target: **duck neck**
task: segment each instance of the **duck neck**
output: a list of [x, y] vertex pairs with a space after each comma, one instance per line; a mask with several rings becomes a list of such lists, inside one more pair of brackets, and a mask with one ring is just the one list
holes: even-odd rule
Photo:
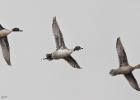
[[13, 32], [12, 30], [5, 29], [5, 32], [7, 35]]

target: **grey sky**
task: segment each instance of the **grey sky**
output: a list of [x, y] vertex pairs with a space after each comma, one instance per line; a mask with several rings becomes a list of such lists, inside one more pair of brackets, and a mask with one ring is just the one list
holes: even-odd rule
[[[115, 46], [117, 37], [120, 36], [128, 57], [129, 63], [133, 65], [140, 63], [140, 57], [139, 53], [140, 49], [140, 38], [139, 40], [140, 32], [140, 0], [1, 0], [0, 7], [0, 23], [6, 28], [10, 28], [17, 27], [21, 28], [25, 32], [19, 33], [13, 33], [8, 36], [11, 49], [11, 57], [12, 67], [7, 66], [3, 59], [0, 63], [0, 95], [8, 96], [7, 100], [113, 100], [139, 100], [139, 92], [138, 92], [131, 88], [125, 78], [122, 76], [111, 77], [108, 73], [109, 73], [110, 69], [118, 67], [118, 58]], [[83, 69], [79, 70], [73, 68], [63, 60], [53, 61], [41, 61], [40, 59], [45, 56], [46, 52], [51, 52], [55, 50], [55, 43], [52, 31], [52, 20], [53, 16], [57, 16], [58, 23], [63, 33], [65, 42], [67, 47], [72, 48], [77, 45], [81, 45], [84, 49], [78, 52], [72, 54], [72, 55]], [[139, 84], [140, 82], [140, 72], [138, 69], [134, 74]]]

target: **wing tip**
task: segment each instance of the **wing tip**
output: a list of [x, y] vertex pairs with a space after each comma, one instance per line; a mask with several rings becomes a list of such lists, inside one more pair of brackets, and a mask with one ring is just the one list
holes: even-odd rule
[[12, 64], [10, 63], [7, 64], [10, 66], [12, 66]]
[[78, 67], [77, 69], [84, 69], [82, 67]]
[[80, 69], [84, 69], [78, 65], [77, 65], [75, 66], [73, 67], [75, 68]]
[[120, 37], [117, 37], [117, 41], [120, 41]]
[[6, 60], [5, 58], [6, 63], [10, 66], [12, 66], [11, 61], [10, 60]]
[[79, 70], [82, 69], [84, 68], [78, 66], [77, 68], [77, 66], [75, 67], [71, 66], [74, 68]]
[[120, 37], [118, 37], [116, 43], [116, 48], [117, 46], [117, 45], [121, 43], [121, 41]]
[[53, 22], [56, 22], [56, 16], [53, 17]]
[[138, 87], [133, 87], [136, 91], [140, 91], [139, 85]]
[[140, 87], [139, 89], [135, 89], [138, 91], [140, 91]]
[[140, 91], [139, 85], [137, 84], [134, 88], [135, 90]]

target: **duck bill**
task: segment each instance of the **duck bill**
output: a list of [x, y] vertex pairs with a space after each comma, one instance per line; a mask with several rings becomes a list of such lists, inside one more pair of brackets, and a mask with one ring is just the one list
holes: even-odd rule
[[19, 32], [23, 32], [23, 30], [19, 30]]
[[46, 60], [48, 58], [43, 58], [43, 60]]

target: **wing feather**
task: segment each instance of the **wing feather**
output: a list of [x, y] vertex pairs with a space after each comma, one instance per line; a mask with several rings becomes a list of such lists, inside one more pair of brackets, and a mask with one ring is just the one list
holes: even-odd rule
[[3, 56], [8, 65], [11, 65], [10, 56], [10, 50], [9, 43], [7, 37], [6, 35], [6, 37], [2, 37], [0, 40], [0, 43], [2, 48]]
[[120, 38], [117, 38], [116, 47], [118, 55], [120, 66], [121, 68], [121, 66], [125, 66], [130, 65], [128, 63], [127, 56], [125, 52], [124, 48], [121, 42]]
[[64, 58], [72, 67], [76, 68], [81, 69], [81, 68], [74, 58], [72, 56], [69, 56]]
[[53, 19], [52, 29], [54, 34], [56, 45], [56, 47], [57, 49], [62, 48], [66, 48], [63, 37], [62, 33], [59, 27], [55, 16]]
[[124, 75], [128, 81], [131, 86], [135, 89], [139, 91], [140, 91], [140, 89], [136, 79], [135, 78], [131, 72], [130, 74], [126, 74]]

